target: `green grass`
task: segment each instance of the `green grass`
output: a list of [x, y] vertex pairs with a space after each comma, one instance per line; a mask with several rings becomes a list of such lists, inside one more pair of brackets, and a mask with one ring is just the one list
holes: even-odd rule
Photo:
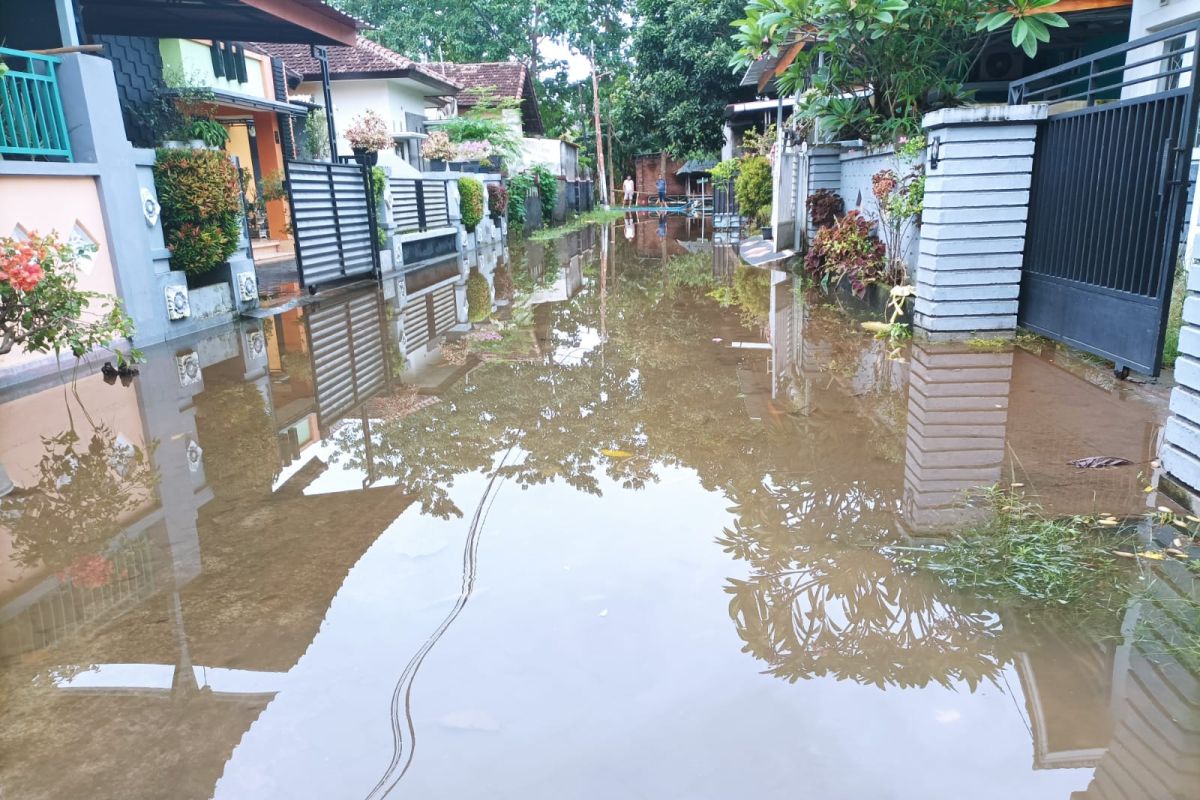
[[1089, 517], [1051, 518], [1041, 508], [1010, 492], [994, 488], [983, 495], [991, 513], [988, 520], [955, 536], [943, 547], [927, 551], [917, 562], [949, 584], [990, 600], [1020, 600], [1049, 605], [1086, 604], [1086, 610], [1109, 610], [1122, 608], [1129, 597], [1129, 573], [1113, 552], [1126, 537], [1117, 526], [1106, 526]]
[[613, 208], [609, 210], [597, 209], [577, 215], [560, 226], [540, 229], [532, 233], [528, 238], [532, 241], [542, 242], [555, 240], [585, 227], [590, 224], [599, 224], [616, 220], [622, 218], [624, 214], [622, 210]]
[[1179, 341], [1182, 324], [1183, 303], [1186, 296], [1187, 270], [1177, 269], [1174, 281], [1163, 349], [1163, 362], [1165, 367], [1173, 367], [1179, 355]]
[[1013, 344], [1013, 340], [1001, 337], [986, 338], [975, 337], [967, 340], [966, 344], [973, 349], [988, 351], [998, 351], [1006, 349]]

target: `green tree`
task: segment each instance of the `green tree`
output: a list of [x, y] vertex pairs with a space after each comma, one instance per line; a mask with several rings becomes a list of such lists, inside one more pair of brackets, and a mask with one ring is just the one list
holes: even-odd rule
[[721, 122], [723, 110], [736, 94], [740, 80], [728, 67], [736, 49], [727, 32], [729, 25], [743, 13], [742, 0], [637, 0], [634, 34], [631, 53], [635, 65], [628, 85], [620, 94], [616, 104], [617, 127], [636, 151], [665, 150], [678, 157], [714, 153], [721, 145]]

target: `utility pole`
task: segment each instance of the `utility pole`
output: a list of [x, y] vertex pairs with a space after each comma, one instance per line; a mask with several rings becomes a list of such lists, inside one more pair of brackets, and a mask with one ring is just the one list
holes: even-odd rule
[[599, 106], [598, 77], [595, 59], [594, 44], [590, 44], [589, 57], [592, 78], [593, 96], [593, 113], [598, 171], [597, 183], [603, 193], [602, 208], [606, 211], [610, 209], [607, 188], [605, 163], [601, 125]]

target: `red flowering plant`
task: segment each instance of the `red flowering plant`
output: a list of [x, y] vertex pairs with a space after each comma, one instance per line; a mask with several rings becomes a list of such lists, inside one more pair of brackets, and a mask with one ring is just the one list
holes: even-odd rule
[[867, 286], [877, 282], [885, 276], [887, 264], [884, 244], [873, 232], [874, 224], [856, 210], [851, 210], [830, 226], [819, 230], [805, 258], [806, 269], [820, 279], [823, 288], [834, 286], [846, 279], [857, 296], [865, 295]]
[[29, 352], [61, 352], [66, 349], [78, 358], [92, 350], [132, 336], [133, 326], [117, 298], [106, 294], [78, 289], [78, 260], [93, 248], [79, 248], [59, 240], [54, 233], [44, 236], [33, 233], [25, 239], [0, 236], [0, 355], [7, 354], [17, 345]]

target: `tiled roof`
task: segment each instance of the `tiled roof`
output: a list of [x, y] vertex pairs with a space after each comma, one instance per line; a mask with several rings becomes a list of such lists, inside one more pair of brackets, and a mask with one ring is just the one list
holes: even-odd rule
[[530, 75], [526, 66], [517, 62], [498, 62], [466, 63], [435, 62], [423, 65], [438, 74], [442, 74], [464, 87], [457, 95], [458, 107], [468, 108], [476, 103], [478, 96], [469, 90], [489, 88], [496, 99], [513, 99], [522, 101], [523, 124], [526, 134], [541, 134], [543, 130], [540, 111]]
[[[360, 35], [353, 47], [333, 46], [327, 48], [331, 78], [351, 76], [369, 77], [373, 75], [384, 77], [403, 71], [415, 73], [412, 77], [449, 85], [452, 89], [461, 89], [460, 84], [438, 73], [427, 65], [419, 63], [367, 39]], [[282, 59], [288, 68], [302, 74], [305, 80], [320, 80], [320, 63], [312, 56], [309, 45], [269, 43], [255, 43], [255, 47], [272, 56]]]

